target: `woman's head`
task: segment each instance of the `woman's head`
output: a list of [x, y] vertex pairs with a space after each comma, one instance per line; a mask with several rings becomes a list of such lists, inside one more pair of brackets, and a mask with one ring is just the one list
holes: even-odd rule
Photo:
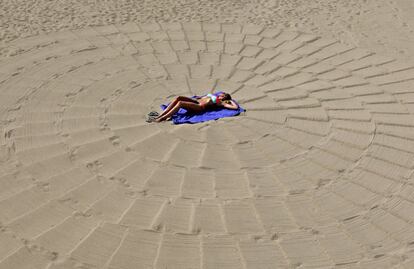
[[232, 100], [231, 95], [227, 93], [221, 93], [219, 96], [220, 100], [224, 101], [228, 101]]

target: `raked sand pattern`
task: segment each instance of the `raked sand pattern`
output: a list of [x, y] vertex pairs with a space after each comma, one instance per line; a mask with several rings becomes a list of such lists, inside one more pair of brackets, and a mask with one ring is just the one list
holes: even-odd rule
[[[0, 59], [0, 113], [2, 134], [0, 138], [0, 269], [46, 268], [50, 269], [89, 268], [135, 269], [139, 268], [198, 269], [342, 268], [414, 268], [414, 178], [413, 174], [414, 134], [414, 67], [374, 53], [310, 34], [249, 24], [177, 23], [128, 24], [91, 27], [16, 40], [8, 45], [9, 56]], [[146, 124], [145, 114], [177, 95], [200, 94], [215, 90], [226, 90], [248, 110], [244, 115], [196, 125]]]

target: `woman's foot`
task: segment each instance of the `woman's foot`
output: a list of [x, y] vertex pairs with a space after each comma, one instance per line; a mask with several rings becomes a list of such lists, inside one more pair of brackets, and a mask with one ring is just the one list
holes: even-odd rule
[[146, 120], [147, 123], [151, 123], [155, 121], [155, 118], [148, 117]]
[[152, 114], [154, 115], [150, 115], [148, 114], [146, 121], [146, 122], [150, 123], [155, 121], [159, 116], [157, 115]]

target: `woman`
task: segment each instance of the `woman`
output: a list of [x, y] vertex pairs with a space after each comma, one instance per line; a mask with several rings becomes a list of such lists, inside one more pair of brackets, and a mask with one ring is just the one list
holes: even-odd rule
[[188, 111], [199, 113], [210, 108], [217, 107], [224, 107], [230, 109], [238, 109], [238, 106], [231, 98], [230, 94], [226, 93], [221, 93], [217, 95], [212, 94], [208, 94], [205, 96], [193, 98], [186, 97], [184, 96], [180, 96], [173, 100], [163, 112], [155, 118], [152, 121], [159, 122], [163, 121], [169, 118], [177, 112], [180, 108], [184, 108]]

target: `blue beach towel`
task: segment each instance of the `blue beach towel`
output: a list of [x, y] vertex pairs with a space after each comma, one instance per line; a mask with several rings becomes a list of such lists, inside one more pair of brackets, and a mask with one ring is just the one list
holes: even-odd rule
[[[190, 112], [183, 108], [180, 108], [179, 111], [172, 116], [172, 120], [174, 124], [179, 124], [188, 123], [192, 124], [211, 120], [215, 120], [220, 118], [236, 116], [245, 111], [240, 105], [235, 102], [238, 106], [238, 109], [235, 110], [222, 107], [218, 107], [207, 110], [200, 113]], [[168, 104], [163, 104], [160, 106], [162, 110], [165, 110]], [[217, 92], [213, 94], [216, 96], [223, 92]], [[192, 98], [202, 97], [200, 96], [192, 96]]]

